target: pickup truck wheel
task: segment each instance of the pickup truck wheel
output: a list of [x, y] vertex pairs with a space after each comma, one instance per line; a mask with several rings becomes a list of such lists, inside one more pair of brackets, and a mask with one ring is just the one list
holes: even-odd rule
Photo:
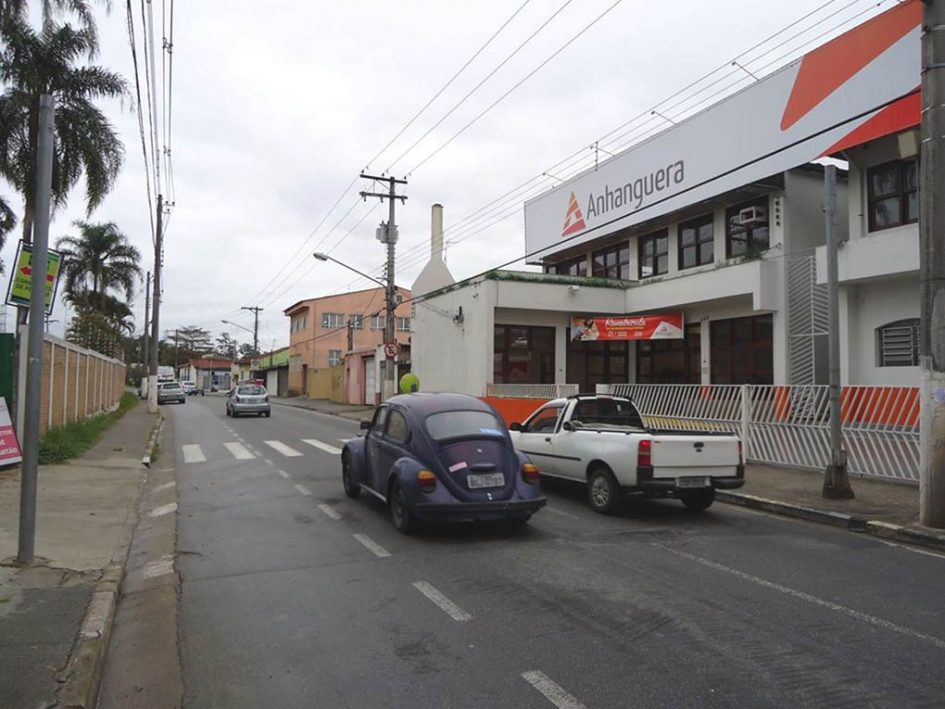
[[687, 509], [691, 512], [702, 512], [713, 504], [715, 497], [715, 488], [707, 488], [709, 489], [696, 490], [680, 493], [680, 498]]
[[600, 466], [595, 468], [589, 473], [587, 486], [588, 498], [592, 508], [596, 512], [604, 514], [613, 514], [620, 508], [622, 491], [611, 471], [607, 467]]

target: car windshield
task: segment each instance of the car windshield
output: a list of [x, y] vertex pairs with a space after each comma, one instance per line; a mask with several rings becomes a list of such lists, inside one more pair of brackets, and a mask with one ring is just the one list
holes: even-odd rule
[[461, 437], [504, 436], [504, 427], [492, 413], [477, 411], [451, 411], [432, 414], [426, 420], [426, 428], [429, 435], [437, 441]]
[[644, 426], [636, 407], [628, 400], [599, 397], [578, 401], [571, 416], [572, 423], [589, 428], [627, 428], [642, 429]]
[[175, 382], [170, 382], [172, 383], [166, 383], [162, 385], [162, 388], [166, 390], [171, 389], [177, 389], [181, 388], [181, 385]]
[[237, 393], [243, 395], [265, 395], [266, 391], [264, 387], [259, 386], [255, 385], [244, 385], [238, 387]]

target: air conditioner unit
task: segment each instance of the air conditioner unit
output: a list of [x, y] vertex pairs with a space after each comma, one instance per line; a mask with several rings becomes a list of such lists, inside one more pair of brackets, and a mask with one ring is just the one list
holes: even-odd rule
[[768, 218], [766, 207], [752, 206], [740, 210], [738, 214], [738, 223], [744, 226], [748, 226], [757, 224], [766, 223]]

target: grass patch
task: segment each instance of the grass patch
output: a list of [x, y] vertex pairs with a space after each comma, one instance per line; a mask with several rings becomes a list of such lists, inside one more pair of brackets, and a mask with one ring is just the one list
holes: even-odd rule
[[71, 422], [63, 426], [51, 429], [42, 436], [39, 447], [39, 464], [43, 465], [59, 463], [81, 455], [93, 447], [105, 431], [115, 423], [128, 411], [140, 402], [134, 393], [125, 392], [116, 411], [84, 420]]

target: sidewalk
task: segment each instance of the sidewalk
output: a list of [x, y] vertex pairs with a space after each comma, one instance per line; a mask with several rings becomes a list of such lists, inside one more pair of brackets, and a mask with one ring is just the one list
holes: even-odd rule
[[116, 573], [119, 579], [136, 520], [139, 496], [147, 472], [141, 462], [156, 416], [147, 413], [147, 406], [140, 403], [105, 433], [96, 446], [80, 458], [58, 465], [39, 467], [36, 536], [36, 561], [29, 569], [13, 566], [17, 551], [20, 485], [18, 468], [0, 473], [0, 703], [9, 706], [35, 707], [53, 705], [81, 625], [88, 634], [87, 610], [100, 582], [114, 584]]
[[270, 401], [274, 404], [299, 408], [335, 415], [354, 420], [373, 417], [374, 406], [368, 406], [345, 404], [319, 399], [312, 400], [304, 397], [277, 397], [270, 395]]

